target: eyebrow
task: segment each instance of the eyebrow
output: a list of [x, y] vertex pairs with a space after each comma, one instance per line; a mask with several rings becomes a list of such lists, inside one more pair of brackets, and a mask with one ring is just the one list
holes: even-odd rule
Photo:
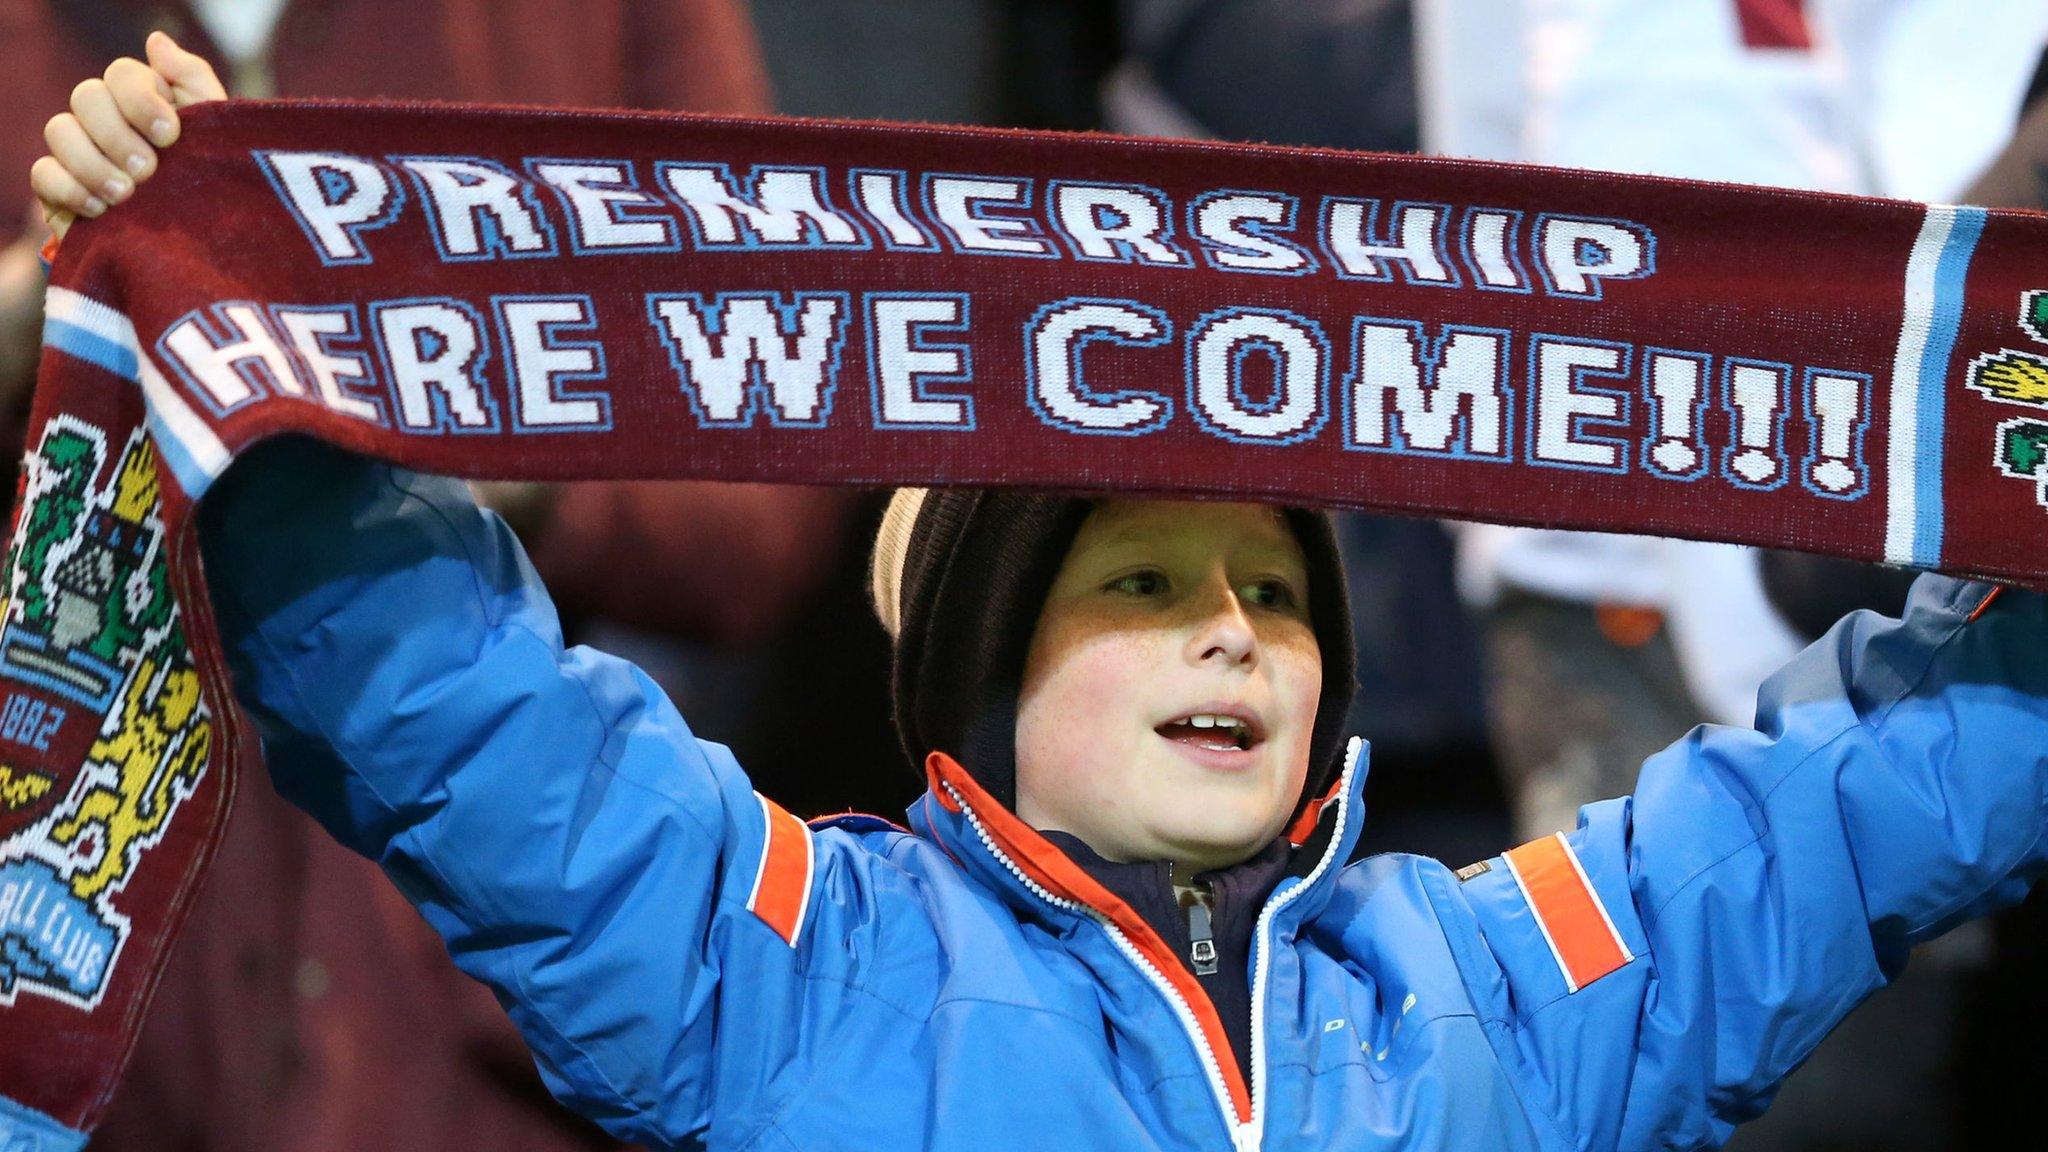
[[[1138, 548], [1180, 546], [1169, 538], [1155, 533], [1141, 533], [1118, 529], [1094, 541], [1093, 549], [1128, 547]], [[1285, 538], [1260, 538], [1241, 539], [1240, 547], [1242, 551], [1258, 554], [1260, 558], [1267, 558], [1307, 567], [1305, 554], [1298, 561]], [[1215, 549], [1203, 549], [1206, 553]]]

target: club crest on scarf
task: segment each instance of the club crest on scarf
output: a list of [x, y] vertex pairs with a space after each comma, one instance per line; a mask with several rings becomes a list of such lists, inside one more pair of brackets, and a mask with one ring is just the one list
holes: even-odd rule
[[154, 448], [139, 428], [116, 446], [104, 430], [62, 414], [50, 420], [28, 461], [22, 508], [7, 559], [4, 601], [0, 601], [0, 1005], [28, 991], [88, 1010], [99, 1004], [130, 924], [113, 902], [204, 773], [213, 730], [169, 585]]
[[[1970, 366], [1966, 385], [1998, 402], [2040, 409], [2040, 418], [2016, 417], [2001, 422], [1997, 427], [1994, 460], [1999, 470], [2009, 476], [2035, 480], [2037, 502], [2048, 509], [2048, 357], [2019, 349], [2004, 349], [1978, 357]], [[2034, 341], [2048, 346], [2048, 290], [2033, 290], [2022, 294], [2018, 325]]]

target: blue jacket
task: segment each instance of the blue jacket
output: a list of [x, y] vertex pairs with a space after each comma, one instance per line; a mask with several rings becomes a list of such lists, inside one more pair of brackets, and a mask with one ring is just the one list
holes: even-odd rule
[[1212, 1011], [1148, 927], [941, 756], [907, 830], [865, 815], [802, 824], [756, 794], [726, 748], [696, 739], [658, 688], [630, 664], [562, 642], [554, 610], [511, 533], [450, 483], [299, 443], [262, 450], [226, 478], [203, 512], [205, 560], [240, 692], [259, 722], [276, 785], [350, 846], [378, 860], [472, 974], [497, 989], [560, 1097], [616, 1134], [663, 1147], [754, 1149], [1634, 1149], [1712, 1147], [1767, 1104], [1777, 1084], [1852, 1007], [1898, 972], [1913, 944], [2020, 896], [2043, 865], [2048, 785], [2048, 618], [2041, 598], [1973, 584], [1926, 577], [1902, 623], [1864, 613], [1846, 620], [1768, 684], [1755, 731], [1703, 727], [1646, 763], [1636, 796], [1587, 806], [1574, 833], [1456, 873], [1422, 857], [1379, 856], [1345, 867], [1361, 834], [1362, 744], [1260, 918], [1252, 959], [1253, 1061], [1239, 1070]]

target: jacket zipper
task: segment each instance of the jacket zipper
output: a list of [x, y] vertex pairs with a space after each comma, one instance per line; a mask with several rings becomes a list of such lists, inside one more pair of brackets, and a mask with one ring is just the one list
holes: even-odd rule
[[1249, 1070], [1251, 1113], [1249, 1142], [1239, 1141], [1239, 1148], [1257, 1149], [1263, 1138], [1265, 1073], [1265, 1011], [1266, 989], [1269, 980], [1272, 924], [1277, 913], [1314, 885], [1329, 868], [1342, 843], [1349, 818], [1351, 783], [1363, 742], [1354, 736], [1348, 745], [1344, 767], [1336, 793], [1339, 810], [1338, 820], [1321, 860], [1299, 883], [1267, 902], [1255, 926], [1254, 943], [1256, 958], [1251, 995], [1251, 1066]]
[[[965, 815], [986, 850], [1035, 896], [1058, 908], [1083, 914], [1097, 923], [1122, 954], [1147, 978], [1170, 1005], [1201, 1059], [1223, 1122], [1237, 1152], [1256, 1152], [1259, 1143], [1257, 1095], [1253, 1096], [1252, 1121], [1242, 1124], [1237, 1121], [1220, 1060], [1194, 1016], [1190, 1005], [1160, 971], [1110, 919], [1086, 903], [1056, 896], [1033, 879], [1003, 851], [959, 791], [949, 783], [943, 786]], [[1254, 1059], [1258, 1056], [1255, 1038]], [[1256, 1028], [1257, 1009], [1254, 1005]]]
[[1213, 936], [1210, 908], [1204, 897], [1198, 896], [1191, 899], [1186, 909], [1190, 939], [1190, 958], [1192, 970], [1197, 977], [1216, 975], [1219, 966], [1218, 955]]

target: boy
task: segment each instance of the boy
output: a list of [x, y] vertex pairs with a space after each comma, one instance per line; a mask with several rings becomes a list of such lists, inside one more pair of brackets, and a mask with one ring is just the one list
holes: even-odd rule
[[[932, 785], [904, 830], [858, 815], [806, 826], [752, 791], [725, 749], [696, 740], [652, 683], [623, 662], [563, 646], [550, 606], [510, 533], [454, 484], [290, 440], [258, 447], [220, 481], [200, 513], [204, 559], [230, 661], [280, 790], [389, 872], [470, 972], [498, 990], [559, 1095], [617, 1133], [667, 1147], [1688, 1148], [1718, 1144], [1856, 1003], [1898, 971], [1912, 945], [2020, 895], [2043, 865], [2048, 787], [2048, 614], [2040, 597], [1929, 576], [1902, 621], [1852, 616], [1766, 687], [1757, 731], [1703, 729], [1648, 762], [1636, 797], [1588, 806], [1576, 831], [1452, 873], [1425, 859], [1381, 856], [1344, 868], [1360, 833], [1361, 746], [1336, 765], [1337, 724], [1352, 683], [1341, 579], [1322, 517], [1255, 506], [966, 492], [900, 493], [875, 550], [876, 607], [896, 639], [897, 728]], [[169, 98], [209, 80], [164, 42], [79, 96], [36, 180], [49, 210], [91, 209], [76, 193], [150, 167], [138, 128], [176, 119]]]

